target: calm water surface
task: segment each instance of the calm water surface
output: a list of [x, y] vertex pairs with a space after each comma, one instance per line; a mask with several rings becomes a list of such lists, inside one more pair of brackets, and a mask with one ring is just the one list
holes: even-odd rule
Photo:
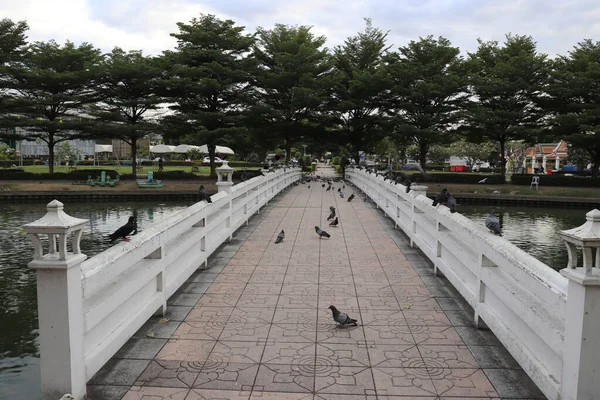
[[[37, 220], [45, 214], [45, 204], [0, 204], [0, 400], [41, 400], [41, 394], [39, 372], [38, 331], [35, 272], [26, 266], [32, 260], [33, 250], [31, 240], [24, 236], [21, 230], [21, 225]], [[65, 211], [73, 216], [90, 220], [85, 228], [81, 241], [82, 252], [90, 257], [110, 247], [106, 235], [111, 233], [126, 222], [129, 216], [136, 214], [140, 231], [190, 205], [192, 202], [138, 203], [123, 202], [118, 204], [96, 203], [74, 204], [66, 204]]]
[[[39, 367], [37, 339], [37, 314], [35, 272], [27, 268], [27, 263], [32, 260], [33, 250], [31, 241], [23, 235], [20, 228], [23, 224], [34, 221], [45, 214], [45, 204], [0, 204], [0, 399], [17, 399], [40, 400]], [[563, 268], [567, 261], [566, 249], [558, 236], [557, 231], [578, 226], [585, 222], [585, 214], [589, 209], [560, 209], [521, 207], [493, 207], [501, 219], [505, 238], [555, 269]], [[88, 219], [81, 242], [82, 252], [90, 257], [110, 247], [105, 237], [127, 221], [129, 215], [137, 214], [139, 229], [143, 229], [190, 205], [190, 202], [144, 203], [112, 203], [67, 204], [65, 212], [76, 217]], [[491, 206], [459, 205], [458, 211], [482, 225], [491, 208]]]

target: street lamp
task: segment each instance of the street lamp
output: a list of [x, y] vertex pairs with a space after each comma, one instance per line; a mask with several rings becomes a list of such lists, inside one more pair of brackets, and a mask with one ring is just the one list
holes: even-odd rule
[[306, 151], [307, 145], [303, 144], [305, 145], [301, 145], [304, 147], [304, 154], [302, 155], [306, 156]]

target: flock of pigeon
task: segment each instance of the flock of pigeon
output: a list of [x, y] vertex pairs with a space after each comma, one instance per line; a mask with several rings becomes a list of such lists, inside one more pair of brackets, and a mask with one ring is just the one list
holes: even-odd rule
[[[137, 221], [132, 215], [126, 224], [122, 226], [109, 236], [110, 242], [112, 242], [119, 238], [129, 241], [127, 236], [134, 232], [137, 232]], [[448, 207], [453, 214], [456, 210], [456, 200], [445, 187], [433, 201], [432, 206], [443, 205]], [[357, 326], [357, 320], [340, 311], [334, 306], [330, 304], [329, 308], [332, 312], [334, 321], [341, 327], [348, 325]], [[409, 192], [412, 183], [418, 182], [418, 179], [412, 180], [408, 179], [402, 172], [387, 172], [383, 175], [385, 181], [390, 180], [395, 183], [400, 183], [406, 186], [406, 192]], [[305, 177], [298, 182], [294, 183], [295, 187], [299, 184], [308, 184], [308, 189], [312, 188], [310, 182], [317, 181], [323, 181], [322, 186], [327, 191], [331, 191], [335, 190], [333, 182], [339, 181], [334, 179], [322, 180], [321, 178], [309, 177]], [[483, 224], [493, 233], [502, 236], [500, 221], [492, 210]], [[339, 218], [336, 213], [336, 207], [330, 206], [330, 213], [327, 219], [330, 227], [337, 227], [339, 224]], [[212, 202], [209, 194], [205, 187], [201, 185], [199, 191], [200, 201]], [[315, 231], [319, 239], [332, 237], [329, 233], [315, 225]], [[279, 244], [283, 242], [285, 238], [285, 231], [282, 229], [275, 239], [275, 244]], [[344, 198], [345, 181], [342, 180], [342, 186], [337, 191], [340, 198]], [[353, 192], [346, 200], [350, 203], [356, 196]]]

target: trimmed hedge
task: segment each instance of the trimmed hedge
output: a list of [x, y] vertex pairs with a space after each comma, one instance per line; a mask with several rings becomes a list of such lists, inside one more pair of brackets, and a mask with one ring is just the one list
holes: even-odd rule
[[[81, 170], [65, 173], [61, 173], [57, 172], [52, 174], [48, 173], [17, 172], [5, 173], [7, 171], [0, 170], [0, 180], [37, 180], [41, 181], [60, 180], [87, 180], [88, 176], [95, 178], [100, 175], [101, 171], [99, 170]], [[120, 179], [123, 180], [134, 179], [134, 175], [129, 174], [120, 175]], [[114, 179], [117, 173], [113, 170], [107, 170], [107, 175]]]
[[531, 185], [532, 177], [536, 176], [540, 176], [539, 183], [540, 186], [552, 186], [575, 187], [600, 187], [600, 178], [598, 178], [557, 175], [543, 175], [521, 174], [514, 174], [511, 178], [511, 183], [517, 185]]
[[479, 183], [482, 179], [487, 178], [486, 184], [504, 184], [505, 180], [502, 175], [484, 174], [454, 173], [427, 174], [423, 175], [419, 173], [415, 173], [411, 174], [405, 174], [413, 180], [417, 177], [422, 184], [426, 182], [437, 183], [452, 183], [475, 184]]

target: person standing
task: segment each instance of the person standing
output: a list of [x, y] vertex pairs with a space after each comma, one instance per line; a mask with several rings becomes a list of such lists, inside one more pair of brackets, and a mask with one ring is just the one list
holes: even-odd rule
[[161, 156], [158, 161], [158, 167], [159, 165], [158, 173], [160, 173], [164, 172], [163, 160]]

